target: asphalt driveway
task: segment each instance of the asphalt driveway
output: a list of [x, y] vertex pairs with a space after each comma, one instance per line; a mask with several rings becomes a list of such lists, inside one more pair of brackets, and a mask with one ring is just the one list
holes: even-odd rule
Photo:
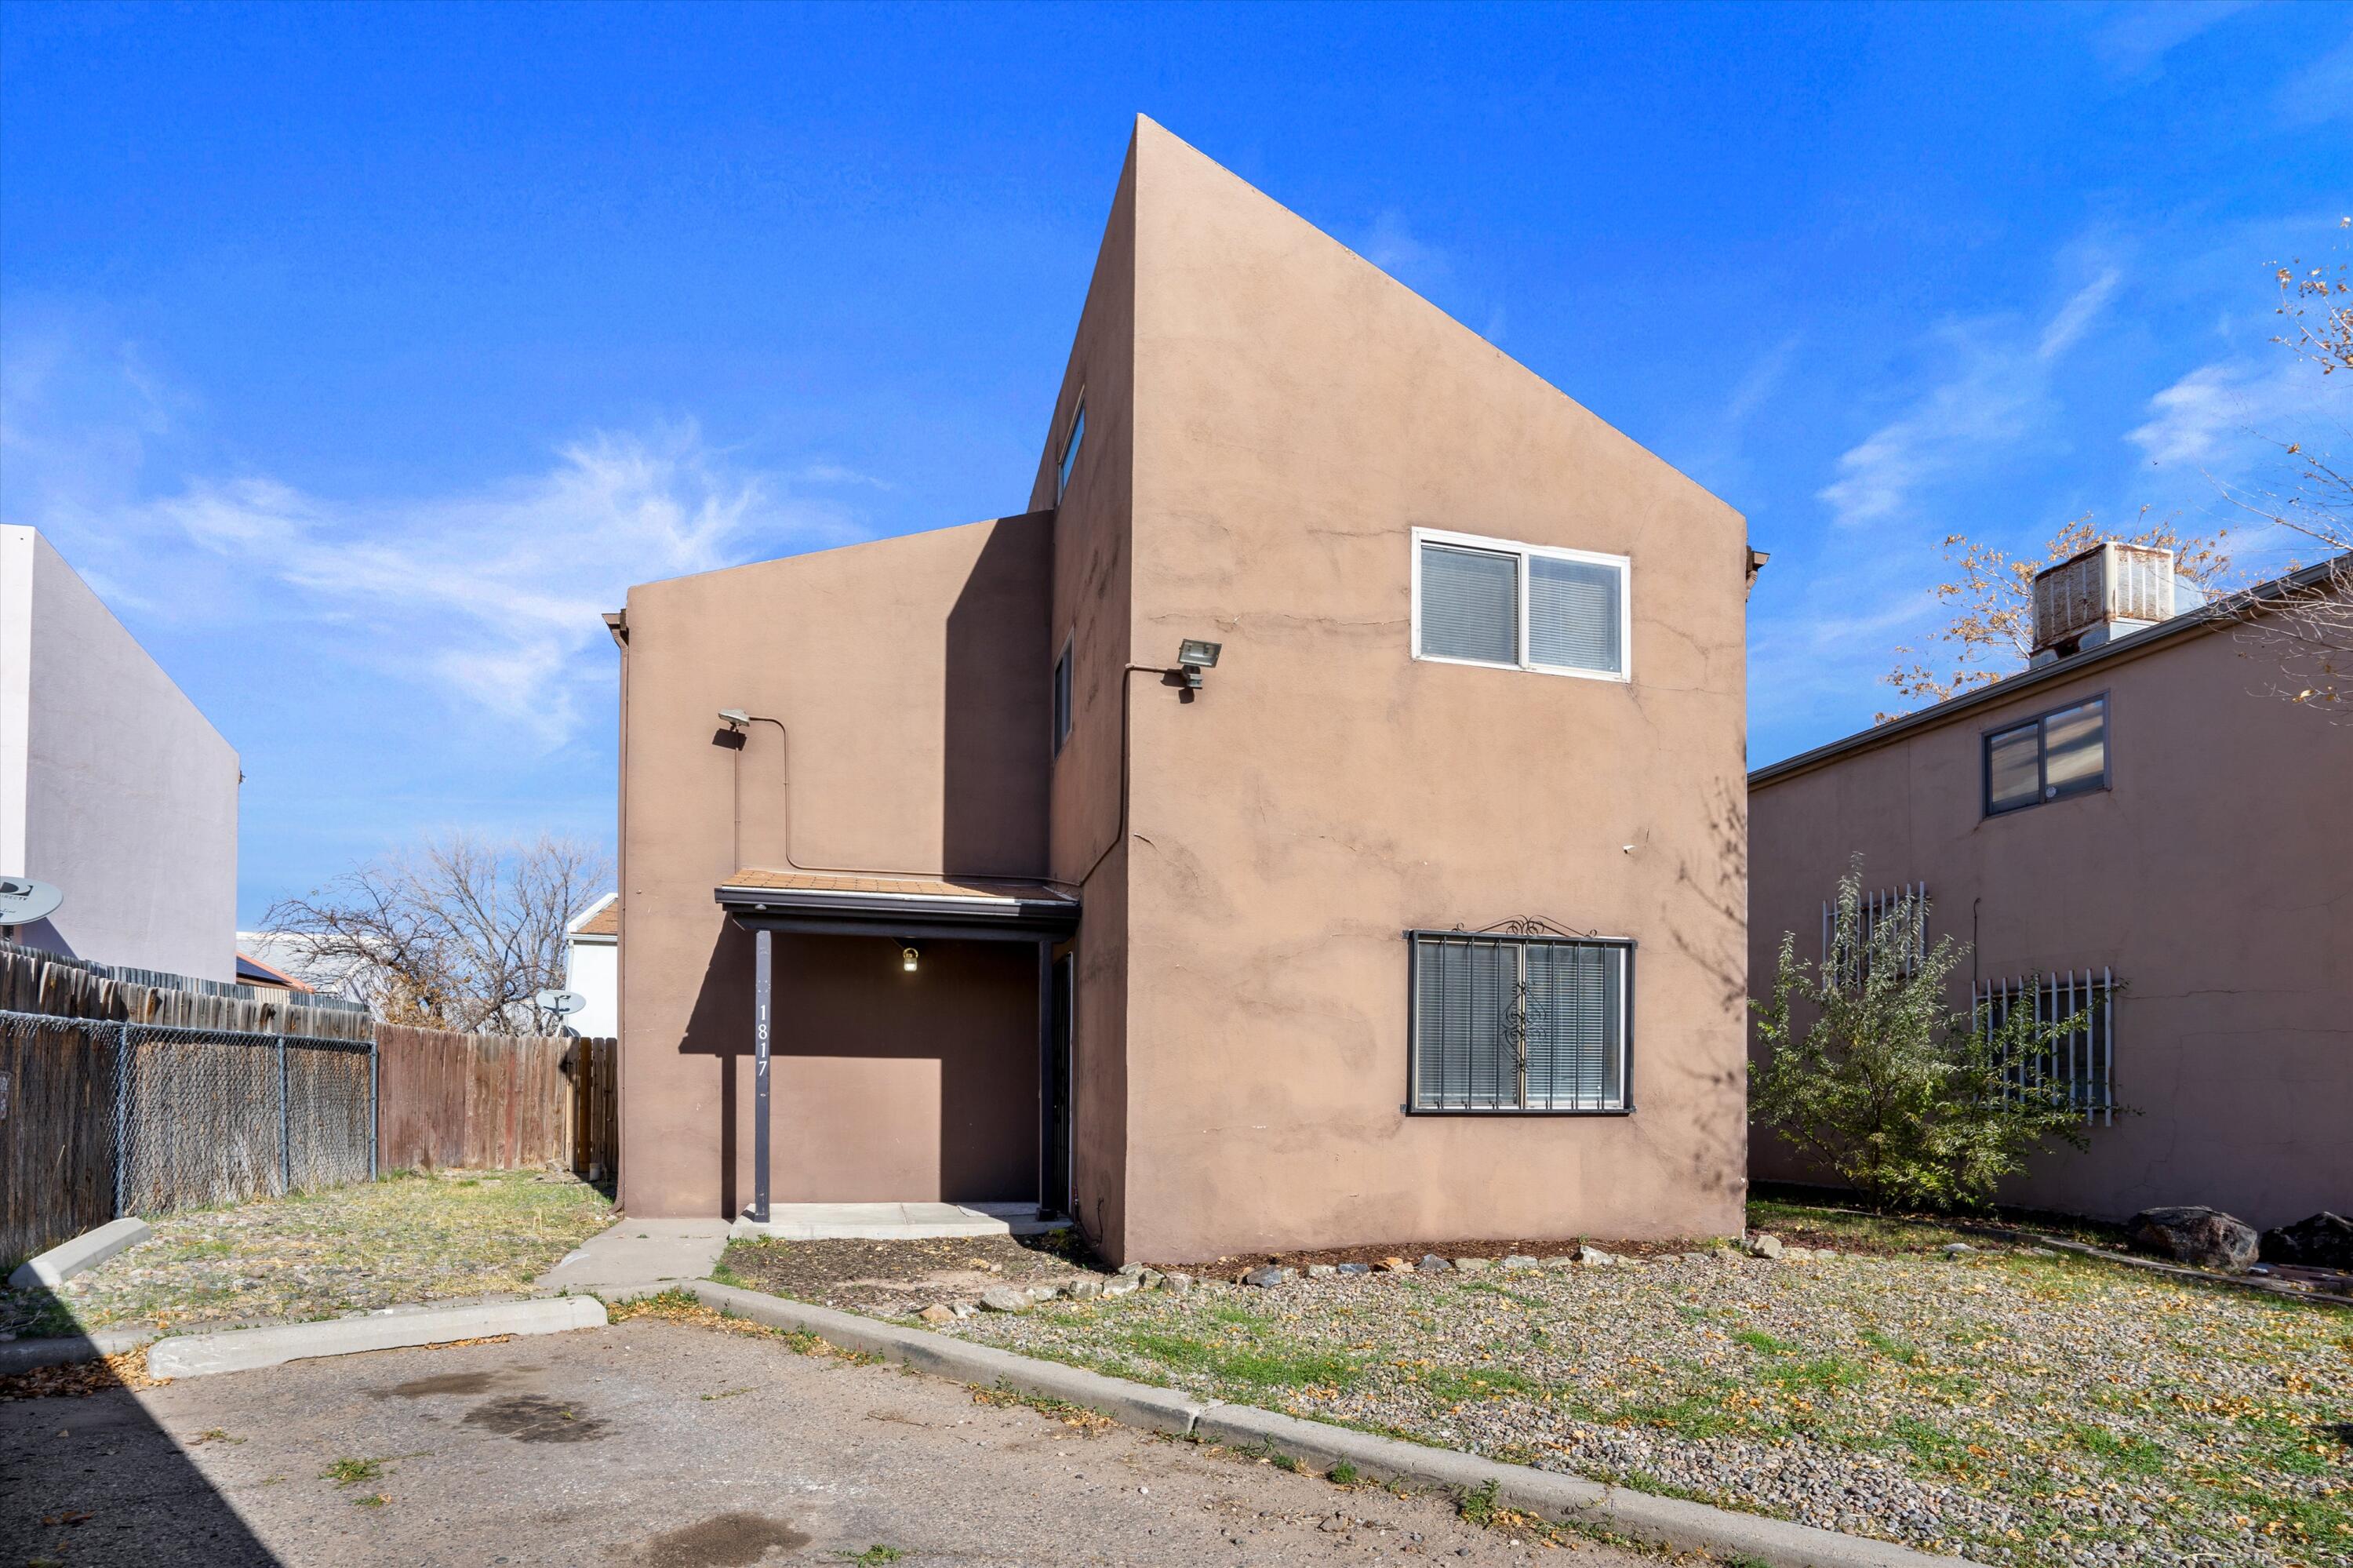
[[[0, 1565], [465, 1564], [642, 1564], [649, 1568], [728, 1568], [761, 1563], [1286, 1564], [1443, 1559], [1451, 1563], [1511, 1563], [1565, 1554], [1460, 1519], [1449, 1501], [1351, 1488], [1101, 1424], [1080, 1427], [1029, 1409], [980, 1404], [962, 1386], [884, 1367], [797, 1354], [782, 1342], [640, 1319], [601, 1330], [439, 1350], [384, 1352], [93, 1395], [0, 1402]], [[1635, 1556], [1579, 1544], [1576, 1562], [1631, 1564]]]

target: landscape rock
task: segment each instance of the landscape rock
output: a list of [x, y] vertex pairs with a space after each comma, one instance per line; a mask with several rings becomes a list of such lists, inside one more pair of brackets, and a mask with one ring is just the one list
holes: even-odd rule
[[1413, 1266], [1401, 1257], [1393, 1255], [1381, 1259], [1379, 1266], [1382, 1270], [1393, 1273], [1410, 1272]]
[[955, 1318], [960, 1319], [973, 1317], [978, 1314], [979, 1308], [976, 1303], [968, 1300], [958, 1300], [949, 1304], [949, 1309]]
[[1102, 1287], [1102, 1295], [1106, 1298], [1122, 1297], [1134, 1292], [1138, 1287], [1136, 1279], [1130, 1277], [1117, 1276], [1104, 1281]]
[[1181, 1295], [1189, 1292], [1196, 1283], [1194, 1277], [1188, 1274], [1181, 1272], [1172, 1272], [1166, 1276], [1163, 1282], [1163, 1288], [1169, 1292]]
[[1939, 1250], [1947, 1257], [1956, 1260], [1977, 1252], [1977, 1248], [1971, 1245], [1964, 1242], [1954, 1242], [1943, 1245]]
[[1541, 1267], [1539, 1260], [1533, 1255], [1514, 1254], [1505, 1255], [1501, 1261], [1500, 1267], [1507, 1271], [1522, 1271]]
[[1121, 1266], [1117, 1271], [1119, 1275], [1132, 1279], [1138, 1278], [1145, 1272], [1145, 1265], [1131, 1262]]
[[1158, 1287], [1166, 1277], [1162, 1272], [1146, 1266], [1137, 1277], [1141, 1287], [1150, 1289]]
[[1034, 1303], [1027, 1291], [1006, 1286], [990, 1287], [981, 1294], [980, 1303], [983, 1308], [997, 1312], [1016, 1313], [1027, 1310]]
[[1455, 1258], [1453, 1262], [1456, 1271], [1466, 1273], [1475, 1273], [1484, 1271], [1490, 1267], [1492, 1260], [1483, 1257], [1472, 1256]]
[[1541, 1259], [1542, 1266], [1550, 1269], [1569, 1267], [1577, 1260], [1567, 1255], [1556, 1255]]
[[1103, 1295], [1103, 1281], [1091, 1277], [1082, 1277], [1071, 1281], [1065, 1287], [1067, 1295], [1075, 1299], [1097, 1298]]
[[935, 1325], [945, 1323], [955, 1319], [956, 1315], [949, 1307], [936, 1303], [925, 1307], [918, 1315], [922, 1320]]
[[1252, 1269], [1242, 1277], [1241, 1284], [1262, 1288], [1282, 1285], [1293, 1276], [1290, 1268], [1269, 1265]]
[[1435, 1254], [1425, 1254], [1415, 1266], [1417, 1271], [1426, 1273], [1452, 1272], [1453, 1266], [1449, 1260]]
[[1784, 1245], [1778, 1237], [1768, 1233], [1758, 1233], [1749, 1238], [1746, 1245], [1748, 1252], [1753, 1255], [1760, 1258], [1774, 1259], [1781, 1257], [1785, 1249]]
[[1052, 1300], [1062, 1294], [1061, 1287], [1051, 1282], [1029, 1287], [1028, 1293], [1033, 1301], [1042, 1303]]
[[2206, 1206], [2191, 1205], [2151, 1208], [2136, 1214], [2126, 1225], [2131, 1243], [2145, 1251], [2195, 1266], [2239, 1273], [2257, 1259], [2261, 1239], [2253, 1228], [2232, 1216]]
[[1335, 1276], [1338, 1271], [1335, 1266], [1328, 1264], [1310, 1264], [1305, 1272], [1309, 1277], [1328, 1277]]
[[1575, 1261], [1590, 1266], [1606, 1266], [1616, 1261], [1612, 1255], [1589, 1245], [1581, 1245]]
[[2353, 1271], [2353, 1221], [2331, 1212], [2321, 1212], [2290, 1225], [2263, 1232], [2260, 1239], [2260, 1254], [2264, 1262]]
[[1374, 1272], [1373, 1266], [1359, 1262], [1345, 1262], [1335, 1266], [1335, 1272], [1342, 1276], [1360, 1276], [1368, 1275]]

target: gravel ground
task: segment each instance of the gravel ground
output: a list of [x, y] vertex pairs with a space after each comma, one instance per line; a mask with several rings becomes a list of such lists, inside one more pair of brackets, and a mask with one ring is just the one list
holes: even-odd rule
[[2006, 1564], [2214, 1563], [2282, 1565], [2353, 1563], [2353, 1313], [2171, 1281], [2073, 1256], [1994, 1247], [1950, 1257], [1915, 1243], [1794, 1263], [1716, 1255], [1588, 1266], [1299, 1279], [1263, 1290], [1220, 1283], [968, 1318], [947, 1331], [1113, 1372], [1507, 1458]]
[[572, 1248], [611, 1224], [611, 1204], [594, 1188], [568, 1175], [523, 1171], [450, 1171], [427, 1174], [398, 1173], [371, 1183], [169, 1216], [153, 1221], [156, 1237], [49, 1291], [0, 1291], [0, 1339], [107, 1327], [191, 1328], [265, 1319], [324, 1317], [400, 1303], [522, 1290]]

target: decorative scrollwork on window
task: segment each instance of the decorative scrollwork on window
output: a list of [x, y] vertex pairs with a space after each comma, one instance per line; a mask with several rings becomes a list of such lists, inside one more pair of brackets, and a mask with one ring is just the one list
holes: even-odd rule
[[[1506, 919], [1465, 934], [1492, 935], [1522, 938], [1552, 937], [1591, 939], [1598, 938], [1598, 930], [1579, 930], [1565, 927], [1542, 917], [1532, 916]], [[1464, 932], [1467, 928], [1459, 922], [1452, 929]]]

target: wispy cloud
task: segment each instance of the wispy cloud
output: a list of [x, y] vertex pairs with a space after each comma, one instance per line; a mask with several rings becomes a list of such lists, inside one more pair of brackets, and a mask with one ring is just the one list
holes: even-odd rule
[[2156, 0], [2126, 6], [2094, 35], [2094, 49], [2113, 72], [2123, 77], [2136, 77], [2160, 66], [2166, 55], [2249, 5], [2249, 0]]
[[2127, 439], [2160, 467], [2209, 466], [2243, 455], [2253, 442], [2302, 414], [2314, 401], [2321, 379], [2312, 368], [2284, 355], [2267, 366], [2235, 357], [2201, 366], [2151, 397], [2148, 420], [2129, 432]]
[[1983, 323], [1947, 327], [1937, 337], [1960, 367], [1919, 396], [1905, 412], [1841, 455], [1835, 479], [1817, 493], [1841, 527], [1856, 527], [1899, 514], [1916, 492], [1988, 448], [2013, 441], [2027, 432], [2032, 414], [2047, 404], [2053, 366], [2083, 336], [2114, 294], [2121, 275], [2108, 267], [2074, 292], [2030, 340], [2007, 339]]
[[[42, 527], [117, 609], [266, 643], [293, 636], [316, 657], [408, 683], [459, 708], [497, 718], [552, 748], [570, 736], [610, 681], [600, 614], [619, 606], [628, 585], [861, 536], [842, 507], [797, 494], [783, 478], [740, 467], [689, 422], [639, 430], [597, 431], [562, 444], [540, 470], [439, 493], [394, 498], [320, 494], [264, 473], [176, 475], [151, 483], [167, 422], [92, 418], [87, 399], [58, 400], [58, 360], [49, 374], [17, 379], [0, 411], [0, 439], [8, 459], [0, 517]], [[162, 408], [169, 401], [140, 390], [136, 405]]]

